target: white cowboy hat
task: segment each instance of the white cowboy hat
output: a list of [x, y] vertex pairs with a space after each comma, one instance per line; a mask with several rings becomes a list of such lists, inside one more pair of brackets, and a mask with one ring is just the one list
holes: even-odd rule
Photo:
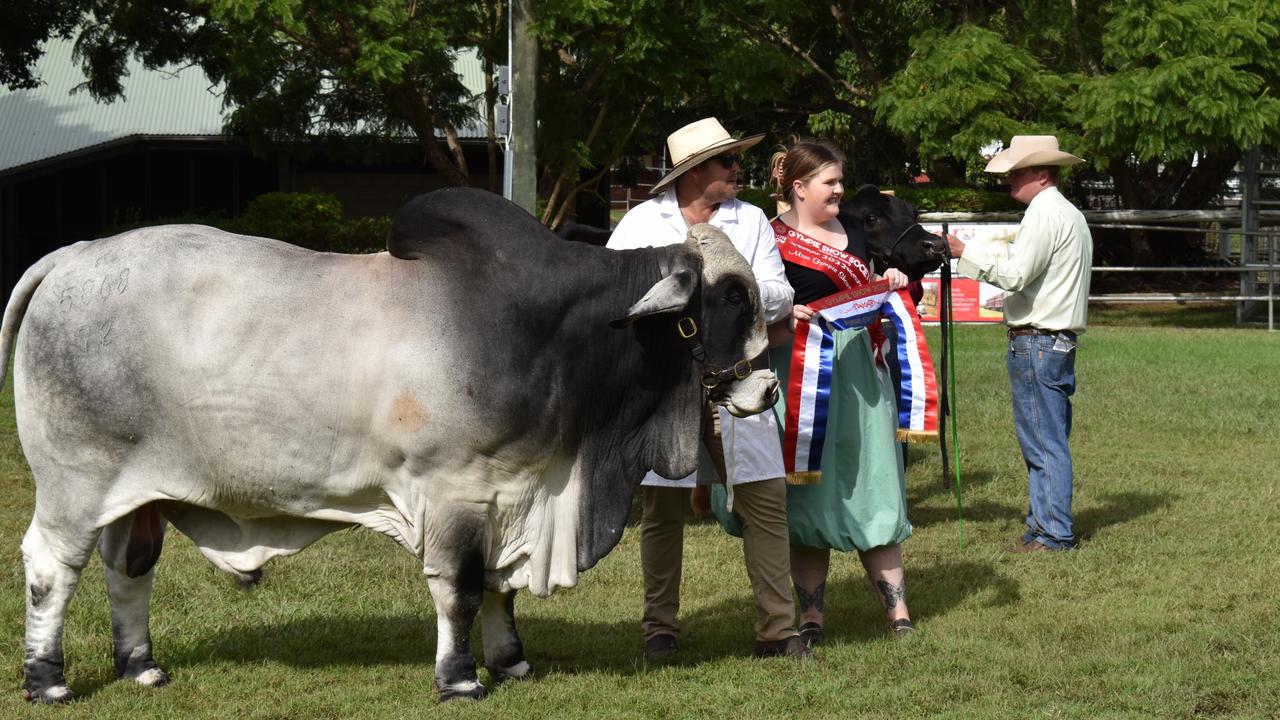
[[988, 173], [1004, 173], [1021, 168], [1041, 166], [1067, 166], [1082, 162], [1082, 158], [1060, 151], [1057, 136], [1047, 135], [1019, 135], [1012, 138], [1009, 146], [991, 158], [985, 169]]
[[700, 120], [685, 126], [669, 135], [667, 141], [668, 155], [673, 165], [672, 169], [652, 187], [651, 193], [656, 195], [663, 191], [669, 184], [686, 171], [713, 156], [730, 153], [735, 150], [744, 150], [758, 143], [764, 137], [763, 133], [739, 139], [732, 138], [715, 117]]

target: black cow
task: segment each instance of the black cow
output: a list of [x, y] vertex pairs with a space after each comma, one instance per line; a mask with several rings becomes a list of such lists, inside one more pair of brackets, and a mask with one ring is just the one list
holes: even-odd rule
[[942, 261], [945, 243], [918, 224], [916, 207], [895, 196], [885, 195], [876, 186], [866, 185], [841, 202], [838, 218], [849, 237], [851, 250], [865, 247], [879, 273], [890, 267], [899, 269], [912, 280], [916, 280], [939, 267]]

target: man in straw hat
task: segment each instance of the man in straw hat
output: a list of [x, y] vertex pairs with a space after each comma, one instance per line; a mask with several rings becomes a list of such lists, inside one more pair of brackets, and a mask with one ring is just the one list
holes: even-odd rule
[[1026, 518], [1027, 532], [1008, 551], [1024, 553], [1071, 549], [1077, 542], [1072, 526], [1072, 461], [1068, 442], [1072, 419], [1071, 397], [1075, 389], [1075, 360], [1078, 335], [1086, 329], [1092, 250], [1091, 234], [1083, 216], [1057, 189], [1060, 167], [1082, 162], [1081, 158], [1061, 151], [1055, 136], [1014, 136], [1009, 146], [991, 159], [984, 171], [1008, 174], [1011, 197], [1028, 206], [1015, 239], [1006, 249], [998, 243], [966, 244], [951, 235], [947, 239], [960, 276], [978, 279], [1010, 292], [1003, 306], [1009, 341], [1007, 365], [1011, 383], [1015, 429], [1029, 473], [1030, 510]]
[[[681, 128], [668, 137], [669, 156], [675, 166], [652, 188], [656, 197], [628, 211], [613, 233], [607, 247], [625, 249], [683, 243], [691, 226], [706, 222], [723, 231], [752, 267], [768, 324], [789, 317], [793, 295], [767, 218], [760, 209], [736, 199], [739, 153], [761, 141], [763, 134], [734, 139], [715, 118], [707, 118]], [[740, 419], [713, 408], [710, 415], [732, 440], [726, 457], [716, 428], [704, 435], [704, 445], [718, 473], [734, 486], [734, 510], [743, 518], [745, 563], [756, 601], [756, 656], [810, 656], [794, 625], [794, 608], [790, 588], [789, 545], [786, 511], [785, 473], [776, 419], [771, 411]], [[691, 493], [696, 483], [713, 481], [710, 472], [670, 481], [650, 472], [642, 486], [641, 556], [644, 585], [643, 627], [646, 659], [660, 659], [676, 652], [684, 525], [689, 514]]]

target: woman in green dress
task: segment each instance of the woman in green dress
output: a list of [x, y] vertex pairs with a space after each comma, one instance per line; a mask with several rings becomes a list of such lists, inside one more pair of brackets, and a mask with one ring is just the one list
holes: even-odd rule
[[[888, 371], [876, 368], [868, 329], [852, 328], [833, 331], [831, 382], [819, 472], [796, 471], [788, 476], [788, 515], [791, 544], [791, 571], [799, 606], [800, 634], [812, 645], [821, 641], [831, 550], [857, 551], [887, 620], [896, 636], [914, 631], [906, 603], [901, 544], [913, 531], [907, 518], [902, 458], [895, 436], [897, 423], [894, 388]], [[791, 207], [772, 223], [795, 299], [792, 323], [771, 328], [771, 363], [784, 389], [789, 388], [793, 359], [792, 335], [798, 322], [803, 327], [816, 314], [807, 304], [878, 279], [868, 266], [866, 249], [844, 231], [836, 216], [843, 191], [842, 155], [826, 143], [802, 142], [790, 148], [782, 165], [780, 195]], [[884, 273], [893, 290], [907, 285], [907, 277], [891, 268]], [[712, 502], [722, 521], [732, 533], [733, 518], [723, 512], [723, 501]], [[786, 408], [788, 392], [784, 392], [776, 410], [790, 423]]]

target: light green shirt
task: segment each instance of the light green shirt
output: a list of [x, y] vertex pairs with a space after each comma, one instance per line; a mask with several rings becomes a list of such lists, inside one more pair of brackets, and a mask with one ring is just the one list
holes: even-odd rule
[[1004, 303], [1004, 320], [1010, 326], [1033, 326], [1044, 330], [1082, 332], [1086, 329], [1092, 255], [1092, 239], [1084, 216], [1054, 187], [1048, 187], [1035, 196], [1029, 204], [1014, 241], [1007, 245], [993, 241], [968, 243], [956, 267], [959, 275], [985, 282], [1009, 292]]

